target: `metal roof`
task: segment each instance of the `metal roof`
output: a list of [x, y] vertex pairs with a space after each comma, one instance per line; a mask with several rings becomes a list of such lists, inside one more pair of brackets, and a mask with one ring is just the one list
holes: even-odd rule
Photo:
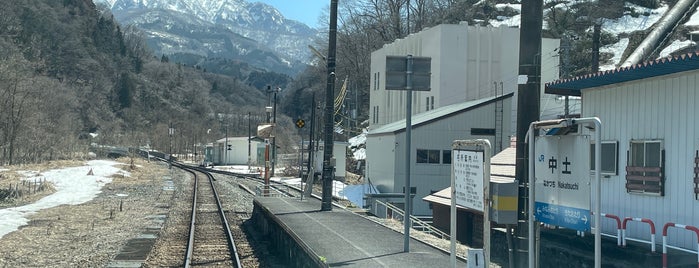
[[[491, 167], [490, 165], [491, 174], [490, 181], [495, 182], [515, 182], [515, 176], [516, 147], [508, 147], [491, 158]], [[446, 188], [423, 198], [424, 201], [441, 204], [447, 206], [451, 206], [451, 187]], [[471, 210], [463, 206], [457, 205], [457, 208], [467, 210]]]
[[581, 96], [581, 90], [615, 84], [643, 79], [687, 71], [699, 69], [699, 51], [672, 57], [664, 58], [637, 64], [632, 66], [614, 69], [568, 79], [562, 79], [545, 84], [545, 92], [551, 94]]
[[[416, 127], [427, 124], [440, 119], [448, 117], [483, 106], [491, 103], [497, 101], [512, 97], [515, 93], [509, 93], [504, 95], [491, 97], [459, 103], [438, 108], [422, 113], [412, 115], [411, 122], [412, 127]], [[406, 118], [398, 121], [387, 124], [371, 130], [368, 132], [368, 136], [392, 133], [396, 134], [405, 130], [406, 124]]]

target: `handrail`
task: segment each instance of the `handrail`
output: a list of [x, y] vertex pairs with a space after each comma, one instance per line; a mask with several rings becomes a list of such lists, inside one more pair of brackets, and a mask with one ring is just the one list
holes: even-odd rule
[[[450, 239], [450, 235], [421, 220], [411, 214], [410, 218], [413, 226], [410, 227], [415, 228], [415, 225], [419, 225], [420, 228], [427, 229], [427, 233], [429, 233], [439, 237], [443, 239]], [[379, 204], [384, 205], [388, 209], [390, 209], [395, 212], [402, 218], [404, 218], [404, 211], [401, 209], [389, 203], [385, 203], [379, 200], [374, 201]]]

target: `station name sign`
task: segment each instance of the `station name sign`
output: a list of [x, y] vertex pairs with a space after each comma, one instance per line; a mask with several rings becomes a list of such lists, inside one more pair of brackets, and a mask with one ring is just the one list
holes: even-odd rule
[[563, 136], [541, 136], [536, 138], [535, 147], [535, 199], [534, 213], [537, 221], [548, 224], [581, 231], [590, 231], [590, 176], [589, 167], [590, 141], [589, 136], [581, 135], [565, 135]]

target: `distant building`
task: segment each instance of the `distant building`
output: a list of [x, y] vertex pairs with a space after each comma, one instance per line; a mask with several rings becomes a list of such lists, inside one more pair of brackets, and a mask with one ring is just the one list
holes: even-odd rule
[[[496, 141], [493, 135], [498, 127], [507, 132], [512, 128], [509, 121], [502, 122], [498, 126], [496, 119], [496, 107], [507, 107], [511, 105], [513, 93], [498, 97], [491, 97], [450, 105], [412, 116], [411, 147], [411, 186], [416, 194], [413, 203], [413, 215], [428, 216], [432, 215], [429, 204], [421, 200], [430, 194], [450, 186], [451, 162], [451, 147], [454, 140], [484, 138], [490, 140], [494, 148], [497, 143], [500, 148], [509, 146], [510, 139]], [[406, 120], [401, 120], [369, 131], [366, 142], [367, 158], [366, 175], [370, 182], [382, 193], [403, 193], [405, 183], [405, 134]], [[510, 110], [504, 110], [501, 116], [506, 118], [510, 116]], [[398, 207], [404, 207], [403, 201], [393, 202]]]
[[[334, 176], [335, 176], [334, 180], [344, 181], [346, 177], [346, 169], [347, 148], [349, 144], [347, 142], [339, 141], [333, 141], [333, 154], [332, 158], [335, 159], [335, 171]], [[313, 169], [314, 173], [322, 173], [322, 169], [324, 157], [324, 140], [318, 140], [314, 145], [315, 149], [316, 149], [313, 153], [314, 158], [312, 162]]]
[[227, 138], [222, 138], [212, 143], [207, 151], [207, 156], [214, 165], [248, 165], [248, 146], [250, 146], [250, 164], [256, 166], [264, 166], [264, 159], [265, 141], [257, 137], [252, 137], [248, 143], [248, 137], [229, 137]]
[[[662, 235], [664, 224], [673, 223], [699, 227], [699, 121], [697, 121], [699, 93], [699, 54], [694, 53], [678, 57], [647, 62], [629, 67], [592, 74], [572, 79], [559, 80], [546, 84], [546, 91], [550, 93], [582, 96], [583, 117], [599, 117], [602, 123], [602, 174], [601, 212], [621, 217], [646, 218], [654, 222], [657, 236]], [[697, 245], [697, 234], [682, 228], [668, 228], [667, 238], [670, 245], [694, 251]], [[626, 237], [650, 241], [650, 228], [649, 224], [632, 222], [627, 224]], [[617, 223], [611, 220], [602, 220], [602, 233], [616, 235]], [[592, 189], [597, 188], [593, 179]]]

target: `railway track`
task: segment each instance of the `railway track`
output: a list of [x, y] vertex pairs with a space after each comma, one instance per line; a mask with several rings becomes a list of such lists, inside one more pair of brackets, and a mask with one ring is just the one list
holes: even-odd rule
[[188, 243], [187, 250], [185, 256], [184, 267], [188, 267], [201, 265], [214, 266], [241, 267], [240, 261], [233, 236], [224, 210], [215, 187], [213, 175], [212, 174], [185, 168], [194, 175], [194, 193]]
[[[201, 266], [224, 267], [258, 267], [259, 262], [254, 256], [253, 251], [241, 226], [244, 219], [239, 216], [247, 213], [239, 213], [236, 208], [231, 213], [223, 207], [215, 187], [213, 175], [203, 170], [174, 163], [173, 167], [179, 168], [191, 174], [190, 187], [182, 190], [180, 195], [173, 201], [167, 225], [148, 258], [145, 267], [192, 267]], [[240, 246], [247, 256], [242, 265], [238, 250]]]

